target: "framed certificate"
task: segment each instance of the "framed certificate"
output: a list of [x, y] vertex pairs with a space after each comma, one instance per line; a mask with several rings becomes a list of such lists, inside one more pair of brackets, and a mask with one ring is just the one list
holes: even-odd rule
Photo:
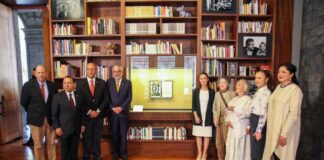
[[162, 81], [162, 98], [172, 98], [173, 96], [173, 81]]
[[161, 98], [162, 92], [161, 85], [161, 81], [159, 80], [151, 80], [150, 83], [150, 98]]

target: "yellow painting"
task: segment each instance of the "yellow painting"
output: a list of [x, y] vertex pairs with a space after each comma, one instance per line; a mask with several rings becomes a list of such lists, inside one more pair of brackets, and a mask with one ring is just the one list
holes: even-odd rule
[[[173, 109], [191, 109], [192, 101], [192, 70], [190, 69], [132, 69], [130, 72], [130, 78], [132, 82], [133, 91], [133, 95], [132, 106], [137, 105], [143, 105], [144, 110], [148, 110], [152, 109], [156, 110]], [[172, 98], [151, 98], [151, 83], [156, 81], [167, 82], [172, 82]]]

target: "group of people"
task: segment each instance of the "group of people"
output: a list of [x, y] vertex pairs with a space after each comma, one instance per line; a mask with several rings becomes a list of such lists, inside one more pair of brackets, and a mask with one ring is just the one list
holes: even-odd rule
[[36, 160], [44, 160], [45, 158], [43, 143], [43, 138], [46, 137], [46, 146], [48, 159], [52, 160], [56, 160], [56, 154], [55, 137], [60, 137], [61, 141], [61, 159], [66, 160], [78, 160], [78, 149], [80, 134], [82, 134], [83, 146], [83, 160], [93, 159], [96, 160], [100, 159], [101, 152], [100, 147], [101, 134], [103, 125], [104, 117], [108, 116], [109, 122], [112, 127], [112, 139], [113, 159], [120, 157], [124, 160], [127, 160], [127, 127], [129, 107], [132, 100], [132, 86], [130, 81], [122, 78], [123, 72], [123, 68], [117, 64], [112, 67], [112, 78], [106, 81], [96, 77], [97, 69], [97, 65], [93, 63], [88, 63], [86, 67], [86, 77], [76, 82], [73, 77], [67, 76], [63, 78], [63, 89], [60, 93], [54, 83], [46, 80], [47, 73], [46, 68], [42, 65], [37, 66], [34, 73], [36, 78], [30, 80], [23, 85], [21, 93], [21, 104], [25, 109], [27, 113], [27, 122], [31, 129], [32, 137], [34, 141], [34, 155]]
[[219, 91], [216, 92], [208, 87], [209, 78], [206, 73], [201, 73], [199, 77], [200, 87], [194, 90], [192, 102], [193, 120], [193, 130], [192, 134], [196, 137], [197, 148], [198, 148], [197, 160], [203, 160], [207, 159], [207, 152], [210, 139], [212, 136], [212, 125], [216, 126], [216, 140], [217, 156], [219, 160], [268, 160], [272, 159], [279, 160], [291, 160], [295, 159], [300, 135], [300, 124], [301, 104], [303, 95], [298, 83], [296, 76], [296, 67], [292, 64], [288, 63], [280, 66], [278, 72], [277, 78], [280, 83], [271, 94], [269, 85], [270, 79], [270, 75], [268, 71], [264, 70], [257, 71], [255, 75], [255, 84], [257, 87], [257, 91], [252, 97], [248, 96], [249, 86], [246, 80], [242, 79], [238, 80], [235, 88], [235, 92], [229, 90], [229, 86], [230, 82], [228, 77], [222, 76], [218, 78], [218, 82]]

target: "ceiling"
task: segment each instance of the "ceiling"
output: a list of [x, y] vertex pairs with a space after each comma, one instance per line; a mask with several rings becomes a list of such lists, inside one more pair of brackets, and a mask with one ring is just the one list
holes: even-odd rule
[[48, 1], [49, 0], [0, 0], [0, 3], [2, 3], [10, 7], [15, 6], [43, 6], [47, 5]]

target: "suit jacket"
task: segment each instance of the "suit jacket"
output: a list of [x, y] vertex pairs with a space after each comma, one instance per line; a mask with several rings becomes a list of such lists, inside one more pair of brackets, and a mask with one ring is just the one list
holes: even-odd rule
[[77, 91], [84, 99], [84, 105], [86, 113], [90, 110], [94, 110], [95, 111], [98, 109], [100, 109], [101, 113], [100, 111], [99, 117], [103, 118], [104, 114], [105, 115], [107, 103], [108, 101], [107, 91], [105, 87], [105, 81], [101, 79], [97, 78], [95, 80], [95, 87], [94, 96], [92, 96], [87, 78], [85, 78], [77, 82]]
[[49, 124], [50, 125], [52, 125], [51, 116], [51, 106], [53, 95], [58, 92], [57, 88], [53, 82], [47, 81], [46, 82], [48, 90], [48, 98], [46, 104], [42, 95], [40, 87], [38, 82], [37, 79], [31, 79], [23, 85], [21, 93], [21, 104], [25, 109], [27, 113], [27, 123], [36, 126], [41, 127], [43, 124], [45, 116], [46, 117]]
[[[206, 114], [205, 119], [205, 126], [209, 126], [213, 125], [213, 119], [212, 112], [213, 104], [215, 93], [215, 91], [209, 88], [209, 97], [208, 101]], [[193, 91], [192, 106], [192, 112], [196, 111], [200, 119], [202, 118], [200, 106], [200, 97], [199, 99], [200, 92], [200, 88], [198, 88]], [[198, 125], [202, 125], [202, 122], [198, 123], [200, 124], [195, 123], [195, 120], [193, 116], [193, 124]]]
[[110, 78], [112, 79], [107, 80], [106, 84], [108, 91], [108, 98], [109, 96], [108, 104], [109, 114], [110, 112], [113, 116], [114, 115], [116, 114], [112, 112], [112, 108], [117, 106], [121, 106], [122, 110], [121, 114], [120, 112], [119, 115], [120, 117], [124, 117], [124, 118], [128, 117], [129, 110], [131, 101], [132, 101], [132, 86], [131, 81], [124, 79], [121, 80], [120, 89], [119, 87], [119, 92], [117, 92], [116, 83], [115, 79], [114, 78]]
[[70, 107], [69, 98], [65, 91], [62, 91], [54, 95], [52, 103], [52, 120], [54, 129], [58, 128], [62, 128], [63, 134], [63, 136], [67, 136], [71, 134], [75, 131], [80, 131], [80, 129], [81, 125], [85, 125], [85, 114], [86, 116], [85, 110], [83, 106], [83, 97], [77, 93], [75, 92], [74, 91], [75, 101], [75, 108]]

